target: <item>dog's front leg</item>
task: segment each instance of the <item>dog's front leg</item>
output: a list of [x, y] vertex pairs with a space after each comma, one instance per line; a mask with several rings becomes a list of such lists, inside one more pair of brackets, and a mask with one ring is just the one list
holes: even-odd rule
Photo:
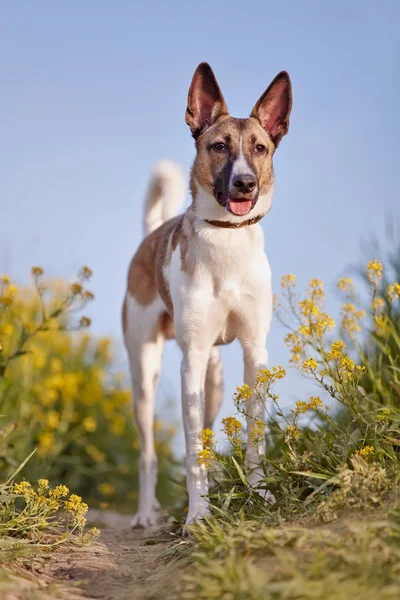
[[[256, 375], [259, 370], [267, 368], [268, 358], [268, 353], [266, 347], [266, 339], [264, 338], [259, 340], [247, 341], [243, 343], [244, 361], [244, 381], [252, 388], [253, 393], [250, 399], [246, 401], [247, 421], [247, 447], [245, 459], [248, 481], [257, 490], [260, 480], [264, 478], [264, 473], [261, 463], [262, 457], [264, 457], [266, 452], [265, 436], [254, 436], [253, 431], [257, 420], [265, 421], [265, 412], [264, 405], [254, 392], [256, 381]], [[260, 490], [259, 492], [265, 499], [268, 503], [275, 504], [275, 499], [273, 495], [270, 491]]]
[[208, 484], [207, 473], [205, 465], [199, 463], [199, 452], [203, 449], [201, 439], [201, 431], [204, 425], [205, 396], [204, 392], [206, 371], [209, 357], [209, 348], [205, 351], [189, 345], [185, 350], [181, 365], [182, 401], [182, 409], [186, 446], [187, 486], [189, 498], [189, 504], [186, 525], [191, 524], [197, 519], [207, 516], [209, 512], [207, 502], [204, 497], [208, 492]]

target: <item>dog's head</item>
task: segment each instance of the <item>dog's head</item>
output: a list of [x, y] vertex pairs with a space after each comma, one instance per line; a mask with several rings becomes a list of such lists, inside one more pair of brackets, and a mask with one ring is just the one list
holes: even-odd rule
[[[201, 63], [196, 70], [189, 90], [186, 119], [196, 143], [197, 153], [192, 172], [192, 193], [197, 203], [196, 209], [203, 214], [213, 208], [210, 204], [211, 198], [218, 210], [212, 210], [214, 217], [218, 214], [233, 218], [236, 223], [239, 219], [234, 217], [252, 216], [257, 213], [267, 212], [273, 185], [272, 156], [281, 139], [288, 131], [292, 101], [291, 82], [288, 74], [283, 71], [276, 76], [254, 107], [249, 118], [239, 119], [230, 116], [224, 99], [213, 72], [208, 63]], [[256, 204], [262, 197], [264, 206], [255, 211]], [[203, 201], [207, 206], [199, 206]]]

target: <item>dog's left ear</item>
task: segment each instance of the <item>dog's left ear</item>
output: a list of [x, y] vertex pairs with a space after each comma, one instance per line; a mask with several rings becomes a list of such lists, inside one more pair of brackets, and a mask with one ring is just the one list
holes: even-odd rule
[[228, 110], [224, 99], [214, 74], [208, 63], [201, 63], [197, 68], [194, 74], [188, 95], [188, 101], [185, 119], [191, 130], [192, 135], [196, 139], [202, 132], [206, 128], [214, 124], [220, 116], [228, 114]]
[[255, 105], [250, 116], [258, 119], [262, 126], [270, 136], [277, 147], [282, 137], [288, 132], [289, 126], [289, 118], [292, 106], [292, 91], [290, 78], [286, 71], [281, 71], [275, 78]]

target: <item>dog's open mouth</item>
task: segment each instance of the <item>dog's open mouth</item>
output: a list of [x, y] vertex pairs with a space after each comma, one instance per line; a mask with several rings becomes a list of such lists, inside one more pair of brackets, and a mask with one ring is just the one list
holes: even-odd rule
[[229, 199], [229, 209], [234, 215], [241, 216], [248, 214], [252, 208], [253, 204], [253, 200], [248, 200], [240, 199], [242, 200]]

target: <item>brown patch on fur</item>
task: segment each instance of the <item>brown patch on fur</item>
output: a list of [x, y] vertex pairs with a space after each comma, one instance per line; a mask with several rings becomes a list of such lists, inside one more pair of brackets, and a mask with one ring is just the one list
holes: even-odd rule
[[[183, 218], [179, 216], [167, 222], [153, 232], [143, 241], [131, 262], [128, 274], [128, 291], [137, 302], [143, 306], [150, 304], [153, 302], [159, 292], [165, 303], [166, 301], [162, 290], [163, 284], [163, 277], [158, 275], [158, 272], [166, 262], [166, 257], [168, 246], [170, 236], [177, 224]], [[170, 308], [166, 302], [168, 310]]]

